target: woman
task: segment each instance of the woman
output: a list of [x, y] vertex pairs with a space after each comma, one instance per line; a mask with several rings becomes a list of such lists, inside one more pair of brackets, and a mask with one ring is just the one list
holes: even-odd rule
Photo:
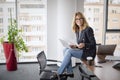
[[[94, 60], [96, 53], [96, 41], [95, 41], [93, 29], [90, 27], [89, 26], [84, 16], [81, 12], [76, 12], [78, 13], [75, 13], [73, 24], [73, 31], [74, 31], [76, 35], [77, 43], [79, 45], [70, 45], [71, 48], [66, 48], [64, 51], [65, 56], [64, 57], [63, 61], [60, 67], [57, 72], [59, 73], [57, 74], [61, 74], [63, 73], [66, 68], [68, 70], [66, 71], [70, 74], [73, 74], [72, 66], [71, 61], [71, 57], [75, 57], [83, 60], [86, 60], [86, 57], [90, 56], [93, 57]], [[75, 48], [80, 48], [78, 49], [73, 49]]]

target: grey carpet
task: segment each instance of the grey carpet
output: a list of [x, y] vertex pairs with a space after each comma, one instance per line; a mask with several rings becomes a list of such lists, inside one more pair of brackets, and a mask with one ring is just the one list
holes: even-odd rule
[[6, 70], [6, 66], [4, 65], [0, 65], [0, 80], [39, 80], [39, 68], [38, 64], [18, 64], [18, 69], [15, 71], [8, 71]]
[[[15, 71], [8, 71], [6, 70], [6, 66], [4, 65], [0, 65], [0, 80], [39, 80], [39, 65], [36, 63], [32, 63], [30, 64], [18, 64], [18, 69]], [[73, 69], [74, 71], [74, 75], [75, 73], [74, 78], [69, 78], [68, 76], [68, 80], [80, 80], [79, 72], [77, 67]]]

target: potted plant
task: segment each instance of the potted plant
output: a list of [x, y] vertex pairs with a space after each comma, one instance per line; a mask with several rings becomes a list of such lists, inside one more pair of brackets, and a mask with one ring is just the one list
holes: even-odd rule
[[[8, 71], [12, 71], [17, 70], [17, 62], [16, 55], [16, 51], [19, 52], [23, 51], [27, 52], [28, 50], [26, 45], [23, 39], [22, 34], [22, 30], [18, 29], [17, 25], [17, 21], [14, 19], [12, 19], [12, 15], [10, 10], [10, 24], [8, 26], [8, 31], [7, 36], [3, 36], [0, 40], [0, 41], [3, 45], [4, 52], [5, 54], [6, 62], [6, 66]], [[6, 42], [5, 40], [6, 37]]]

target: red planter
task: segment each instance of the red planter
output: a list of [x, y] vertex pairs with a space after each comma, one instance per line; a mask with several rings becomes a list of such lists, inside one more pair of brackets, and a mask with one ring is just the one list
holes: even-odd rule
[[8, 71], [13, 71], [17, 70], [17, 61], [14, 48], [14, 44], [12, 43], [4, 42], [3, 45], [5, 55], [6, 61], [6, 67]]

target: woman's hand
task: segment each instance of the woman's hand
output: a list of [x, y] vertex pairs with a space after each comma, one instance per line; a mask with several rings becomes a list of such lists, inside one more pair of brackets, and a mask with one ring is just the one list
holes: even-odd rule
[[78, 46], [76, 45], [70, 45], [71, 48], [78, 48]]
[[80, 43], [79, 45], [78, 43], [78, 48], [84, 48], [85, 47], [85, 43]]

